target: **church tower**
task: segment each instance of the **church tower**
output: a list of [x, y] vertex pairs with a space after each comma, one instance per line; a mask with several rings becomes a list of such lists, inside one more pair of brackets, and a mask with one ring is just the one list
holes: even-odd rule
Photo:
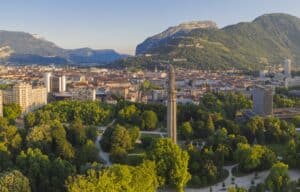
[[175, 70], [173, 66], [171, 65], [169, 65], [169, 74], [168, 91], [168, 95], [167, 114], [167, 128], [168, 136], [175, 144], [177, 141], [177, 118], [176, 99], [176, 91], [175, 74]]

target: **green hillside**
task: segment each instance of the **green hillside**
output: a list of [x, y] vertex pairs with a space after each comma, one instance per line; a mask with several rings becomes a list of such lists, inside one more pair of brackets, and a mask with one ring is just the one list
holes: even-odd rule
[[[131, 67], [144, 67], [151, 68], [155, 65], [162, 63], [161, 61], [169, 61], [176, 66], [205, 69], [229, 69], [234, 68], [255, 70], [262, 69], [268, 65], [278, 65], [282, 63], [283, 59], [287, 57], [291, 59], [294, 64], [293, 67], [300, 68], [300, 19], [291, 15], [281, 14], [267, 14], [257, 18], [252, 22], [246, 22], [233, 25], [220, 29], [216, 28], [204, 28], [195, 29], [187, 33], [178, 34], [172, 35], [163, 39], [153, 39], [149, 38], [137, 47], [137, 57], [129, 58], [114, 63], [114, 66]], [[145, 57], [144, 54], [151, 54], [151, 57]], [[151, 39], [151, 46], [146, 45]], [[155, 41], [159, 42], [153, 43]]]

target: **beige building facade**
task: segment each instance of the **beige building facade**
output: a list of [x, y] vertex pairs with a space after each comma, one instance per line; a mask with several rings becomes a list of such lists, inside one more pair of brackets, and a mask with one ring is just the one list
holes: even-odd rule
[[23, 113], [26, 113], [41, 107], [47, 104], [47, 91], [45, 87], [33, 87], [29, 84], [25, 83], [18, 83], [13, 86], [12, 89], [3, 91], [3, 103], [6, 104], [15, 103], [20, 105]]

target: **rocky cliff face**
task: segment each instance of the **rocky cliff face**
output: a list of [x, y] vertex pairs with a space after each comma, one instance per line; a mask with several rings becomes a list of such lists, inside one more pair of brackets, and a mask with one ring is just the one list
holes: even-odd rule
[[129, 63], [127, 59], [121, 64], [128, 67], [133, 64], [136, 67], [145, 67], [157, 65], [162, 61], [167, 61], [176, 66], [191, 68], [206, 69], [230, 69], [234, 68], [250, 70], [257, 70], [266, 68], [268, 66], [272, 66], [282, 64], [284, 58], [290, 58], [293, 64], [293, 68], [300, 68], [300, 19], [291, 15], [279, 13], [268, 14], [258, 17], [251, 22], [243, 22], [218, 29], [215, 24], [208, 22], [207, 24], [195, 23], [181, 24], [175, 27], [172, 27], [161, 33], [147, 39], [137, 47], [136, 51], [139, 57], [131, 58]]
[[211, 28], [215, 29], [217, 28], [217, 24], [211, 21], [195, 21], [191, 22], [188, 22], [180, 24], [177, 26], [171, 27], [161, 33], [160, 33], [148, 38], [143, 42], [137, 46], [136, 51], [136, 55], [148, 53], [147, 52], [148, 50], [156, 48], [159, 45], [165, 42], [169, 39], [174, 38], [177, 36], [183, 35], [188, 33], [195, 29], [206, 29]]

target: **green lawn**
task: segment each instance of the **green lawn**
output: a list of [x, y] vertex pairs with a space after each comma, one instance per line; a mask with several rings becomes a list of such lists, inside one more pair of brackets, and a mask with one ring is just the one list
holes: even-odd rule
[[296, 132], [297, 137], [300, 138], [300, 132]]
[[126, 158], [126, 164], [134, 166], [141, 164], [145, 158], [145, 154], [143, 153], [139, 154], [132, 155], [128, 154], [128, 156]]
[[142, 133], [141, 136], [141, 138], [146, 137], [160, 138], [161, 137], [160, 134], [154, 134]]
[[275, 152], [277, 156], [284, 156], [285, 154], [286, 149], [286, 145], [284, 144], [270, 144], [266, 146], [268, 147]]
[[139, 153], [145, 153], [145, 149], [141, 146], [143, 145], [141, 144], [136, 143], [133, 149], [128, 152], [129, 154], [132, 153], [134, 154]]

